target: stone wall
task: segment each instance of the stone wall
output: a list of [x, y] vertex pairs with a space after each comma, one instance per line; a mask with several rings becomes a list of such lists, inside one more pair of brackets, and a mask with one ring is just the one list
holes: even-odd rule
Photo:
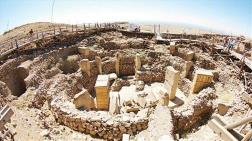
[[120, 57], [120, 64], [119, 62], [120, 66], [119, 67], [120, 75], [134, 75], [135, 73], [135, 59], [134, 61], [135, 57], [133, 56], [123, 56], [125, 57]]
[[35, 52], [43, 52], [39, 54], [41, 54], [45, 52], [46, 50], [46, 52], [50, 51], [54, 49], [58, 49], [60, 47], [66, 46], [70, 46], [75, 44], [86, 38], [91, 36], [100, 34], [104, 32], [117, 31], [114, 29], [107, 28], [109, 29], [99, 28], [101, 29], [96, 29], [86, 30], [84, 33], [83, 31], [79, 32], [70, 32], [60, 34], [55, 36], [50, 36], [40, 39], [33, 41], [35, 42], [30, 42], [22, 46], [20, 46], [18, 50], [13, 50], [15, 51], [10, 52], [3, 56], [0, 57], [2, 57], [1, 59], [5, 61], [10, 58], [15, 58], [18, 53], [19, 57], [21, 55], [29, 55], [34, 53]]
[[144, 83], [155, 82], [163, 82], [165, 77], [165, 76], [164, 72], [160, 72], [146, 71], [137, 71], [135, 75], [136, 79], [139, 80], [146, 82]]
[[212, 57], [207, 54], [200, 53], [196, 53], [195, 56], [196, 61], [196, 65], [197, 65], [201, 68], [208, 69], [212, 69], [212, 70], [216, 68], [216, 66], [214, 62], [211, 60], [214, 60]]
[[17, 57], [19, 58], [11, 59], [9, 60], [2, 65], [0, 67], [0, 73], [1, 71], [0, 76], [0, 80], [5, 82], [7, 78], [8, 74], [9, 74], [19, 65], [23, 62], [27, 60], [28, 57]]
[[122, 33], [122, 35], [130, 37], [145, 38], [151, 39], [156, 35], [153, 33], [146, 33], [138, 32], [140, 33], [136, 32], [122, 31], [118, 31]]
[[149, 45], [149, 41], [143, 40], [145, 39], [137, 38], [131, 38], [127, 39], [121, 38], [118, 38], [108, 41], [101, 42], [100, 45], [106, 50], [110, 50], [127, 49], [131, 48], [136, 49], [143, 49], [148, 47]]
[[[114, 30], [116, 29], [93, 29], [91, 30], [87, 30], [84, 32], [70, 32], [61, 34], [54, 36], [46, 37], [35, 42], [36, 46], [36, 48], [45, 48], [63, 46], [69, 46], [75, 44], [79, 42], [85, 38], [89, 37], [90, 36], [100, 34], [102, 32], [116, 31]], [[22, 48], [22, 50], [25, 50], [32, 47], [24, 47], [26, 48]]]
[[107, 112], [103, 111], [81, 111], [77, 110], [71, 102], [60, 98], [55, 98], [51, 103], [51, 110], [53, 113], [57, 121], [58, 122], [65, 125], [74, 130], [88, 134], [93, 135], [91, 136], [102, 138], [108, 140], [121, 140], [123, 134], [127, 134], [134, 135], [143, 130], [147, 128], [148, 124], [148, 121], [147, 114], [141, 114], [140, 110], [137, 115], [128, 114], [112, 116]]
[[11, 91], [10, 90], [4, 82], [0, 81], [0, 110], [1, 108], [1, 107], [5, 106], [5, 104], [9, 101], [8, 97], [9, 98], [11, 94]]
[[24, 91], [25, 91], [25, 87], [23, 82], [20, 81], [21, 77], [19, 76], [17, 67], [23, 62], [27, 60], [28, 59], [27, 55], [26, 57], [22, 56], [24, 57], [20, 57], [13, 59], [7, 61], [7, 62], [0, 66], [0, 81], [4, 82], [9, 89], [11, 90], [11, 94], [18, 96]]
[[217, 96], [215, 95], [215, 91], [211, 88], [207, 88], [203, 90], [194, 98], [194, 99], [181, 107], [178, 108], [173, 111], [173, 120], [175, 129], [173, 130], [177, 133], [182, 133], [191, 129], [196, 126], [200, 123], [204, 123], [204, 121], [207, 121], [209, 117], [210, 118], [212, 113], [214, 112], [213, 101]]
[[38, 87], [41, 82], [45, 79], [47, 79], [57, 74], [58, 73], [60, 73], [60, 70], [55, 69], [63, 67], [64, 61], [61, 59], [67, 58], [67, 56], [71, 55], [76, 53], [77, 49], [76, 46], [72, 46], [68, 48], [64, 48], [40, 55], [39, 57], [35, 58], [30, 66], [29, 75], [25, 80], [26, 86], [29, 87]]
[[103, 61], [102, 64], [102, 70], [104, 74], [115, 73], [116, 72], [115, 67], [115, 60], [105, 60], [107, 61]]

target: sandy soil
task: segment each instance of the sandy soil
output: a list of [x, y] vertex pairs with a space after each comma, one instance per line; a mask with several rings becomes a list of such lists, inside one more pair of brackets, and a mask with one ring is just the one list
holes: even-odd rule
[[63, 141], [67, 140], [82, 141], [98, 141], [101, 139], [95, 139], [88, 135], [81, 133], [75, 131], [65, 126], [59, 124], [55, 122], [55, 120], [47, 104], [43, 105], [45, 106], [40, 109], [30, 107], [31, 101], [34, 95], [34, 90], [27, 90], [26, 93], [25, 93], [16, 100], [12, 101], [11, 106], [15, 114], [13, 115], [11, 119], [11, 123], [8, 123], [7, 126], [14, 134], [14, 137], [15, 141], [35, 141], [33, 140], [39, 141], [52, 140]]
[[38, 22], [34, 23], [31, 23], [19, 26], [4, 33], [5, 34], [0, 35], [0, 43], [2, 43], [12, 39], [23, 37], [27, 35], [32, 28], [34, 32], [38, 32], [52, 29], [54, 28], [54, 26], [58, 28], [61, 27], [66, 27], [67, 24], [54, 24], [47, 22]]

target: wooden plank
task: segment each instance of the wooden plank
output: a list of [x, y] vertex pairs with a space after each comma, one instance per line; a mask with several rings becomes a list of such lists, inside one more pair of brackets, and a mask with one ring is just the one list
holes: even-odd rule
[[244, 137], [242, 140], [243, 141], [247, 141], [251, 140], [252, 136], [252, 128]]
[[222, 140], [227, 141], [238, 141], [238, 139], [237, 139], [225, 128], [224, 127], [217, 119], [214, 118], [208, 122], [208, 126], [217, 134], [221, 137]]
[[[243, 58], [243, 55], [240, 54], [236, 52], [231, 50], [230, 53], [231, 55], [240, 60]], [[244, 61], [245, 65], [251, 69], [252, 71], [252, 61], [251, 61], [245, 57]], [[226, 49], [222, 46], [220, 45], [215, 45], [216, 48]]]
[[248, 103], [252, 104], [252, 99], [249, 95], [244, 93], [242, 96], [242, 99]]
[[[4, 140], [8, 135], [11, 134], [10, 130], [6, 129], [1, 132], [0, 132], [0, 141]], [[12, 135], [11, 135], [12, 136]]]
[[247, 123], [252, 121], [252, 116], [244, 118], [243, 119], [237, 122], [224, 126], [225, 128], [229, 130], [229, 129], [233, 129]]
[[14, 113], [12, 109], [7, 105], [6, 105], [1, 109], [0, 114], [0, 130], [1, 132], [4, 128], [4, 125], [8, 122], [9, 122], [11, 117]]

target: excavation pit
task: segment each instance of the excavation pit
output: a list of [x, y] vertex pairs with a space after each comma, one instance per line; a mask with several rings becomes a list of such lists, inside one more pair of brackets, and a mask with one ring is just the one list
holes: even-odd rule
[[[121, 140], [127, 134], [137, 139], [142, 138], [149, 140], [156, 140], [164, 138], [174, 139], [178, 138], [178, 134], [182, 139], [185, 134], [189, 133], [193, 134], [192, 130], [196, 130], [205, 125], [217, 108], [216, 100], [221, 93], [225, 92], [225, 87], [229, 87], [233, 86], [232, 92], [238, 92], [233, 89], [240, 89], [240, 83], [239, 79], [235, 78], [229, 69], [234, 70], [234, 66], [228, 64], [213, 57], [210, 53], [206, 53], [204, 47], [209, 45], [191, 42], [180, 42], [175, 45], [157, 44], [147, 36], [130, 33], [117, 31], [98, 31], [89, 36], [79, 35], [65, 35], [64, 42], [58, 43], [62, 48], [55, 47], [47, 52], [40, 53], [34, 52], [6, 61], [0, 68], [2, 72], [0, 79], [4, 83], [3, 87], [8, 88], [14, 96], [27, 95], [32, 92], [33, 98], [29, 103], [29, 107], [36, 108], [42, 111], [48, 103], [47, 109], [51, 112], [56, 122], [78, 132], [91, 135], [94, 138], [109, 140]], [[229, 108], [222, 112], [222, 116], [230, 113], [233, 105], [229, 103]], [[52, 39], [46, 42], [46, 47], [59, 42]], [[230, 79], [235, 80], [238, 85], [227, 83]], [[228, 68], [223, 67], [224, 63]], [[159, 127], [166, 130], [159, 130]], [[203, 70], [203, 74], [198, 72]], [[159, 131], [156, 135], [153, 133]], [[227, 72], [223, 74], [223, 70]], [[69, 45], [70, 42], [74, 44]]]

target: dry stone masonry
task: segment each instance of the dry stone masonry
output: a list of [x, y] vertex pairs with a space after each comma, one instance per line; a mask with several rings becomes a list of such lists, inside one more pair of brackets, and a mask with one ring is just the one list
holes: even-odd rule
[[[130, 140], [134, 138], [137, 140], [176, 140], [175, 134], [183, 135], [184, 133], [202, 125], [203, 121], [208, 119], [217, 107], [220, 114], [225, 115], [232, 107], [233, 98], [227, 106], [217, 100], [217, 105], [215, 99], [217, 98], [215, 89], [222, 86], [224, 80], [230, 78], [229, 74], [224, 74], [220, 73], [222, 70], [215, 68], [221, 64], [215, 62], [212, 55], [211, 56], [204, 51], [205, 44], [188, 43], [172, 42], [168, 45], [157, 45], [154, 41], [150, 41], [150, 34], [123, 32], [118, 31], [108, 32], [92, 32], [92, 35], [84, 37], [85, 34], [67, 36], [57, 40], [64, 41], [63, 45], [67, 44], [68, 41], [75, 44], [71, 46], [66, 46], [42, 52], [33, 52], [33, 54], [20, 55], [20, 57], [9, 60], [0, 66], [0, 93], [0, 106], [2, 106], [11, 99], [10, 94], [17, 96], [26, 93], [27, 89], [33, 89], [34, 96], [29, 105], [39, 109], [45, 108], [47, 102], [57, 122], [66, 126], [76, 131], [91, 135], [93, 137], [108, 140]], [[54, 39], [47, 39], [38, 42], [47, 47], [52, 47], [55, 43]], [[20, 91], [15, 89], [15, 85]], [[190, 94], [197, 93], [197, 95]]]
[[51, 103], [51, 108], [54, 113], [55, 117], [59, 123], [61, 123], [75, 130], [85, 133], [90, 134], [93, 136], [98, 137], [109, 140], [118, 139], [122, 139], [122, 135], [125, 134], [133, 135], [147, 128], [148, 126], [148, 121], [147, 114], [144, 112], [146, 111], [140, 112], [137, 115], [125, 114], [123, 116], [119, 115], [114, 116], [110, 116], [110, 114], [106, 112], [101, 111], [95, 112], [97, 111], [80, 111], [76, 109], [74, 105], [70, 102], [61, 98], [55, 98]]

